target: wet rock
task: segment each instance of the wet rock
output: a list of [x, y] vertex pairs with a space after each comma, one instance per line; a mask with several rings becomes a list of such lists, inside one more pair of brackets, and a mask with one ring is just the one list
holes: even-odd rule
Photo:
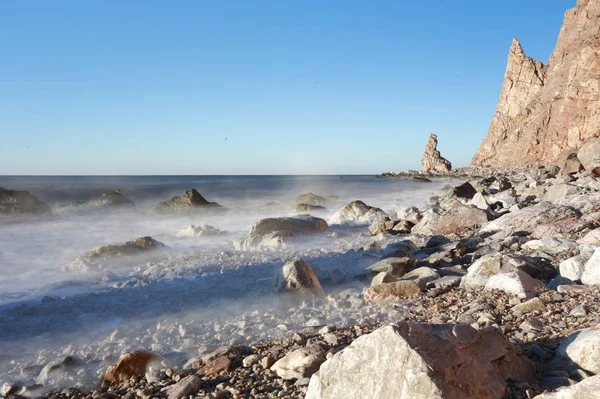
[[67, 383], [78, 370], [78, 366], [82, 365], [75, 357], [67, 356], [65, 358], [53, 361], [46, 365], [41, 371], [36, 380], [38, 384], [44, 385], [48, 384], [52, 381], [55, 385]]
[[394, 302], [400, 299], [413, 297], [420, 294], [421, 290], [418, 284], [413, 281], [399, 281], [392, 283], [388, 283], [376, 285], [365, 289], [363, 294], [366, 301], [375, 302]]
[[476, 194], [477, 194], [477, 190], [473, 187], [473, 185], [468, 182], [466, 182], [462, 184], [453, 188], [452, 193], [453, 196], [460, 199], [469, 200], [473, 199]]
[[323, 208], [328, 203], [328, 199], [324, 197], [314, 194], [313, 192], [299, 195], [296, 199], [296, 205], [304, 204]]
[[296, 208], [295, 208], [297, 212], [309, 212], [325, 210], [326, 208], [322, 206], [309, 204], [301, 203], [296, 205]]
[[573, 362], [577, 367], [595, 374], [600, 374], [600, 324], [593, 327], [577, 331], [562, 341], [557, 351], [560, 356]]
[[119, 190], [103, 193], [100, 197], [89, 199], [91, 200], [76, 202], [68, 206], [62, 208], [62, 210], [81, 211], [96, 211], [114, 209], [130, 209], [135, 207], [133, 201], [123, 195]]
[[546, 287], [544, 283], [531, 277], [527, 274], [521, 271], [514, 271], [516, 272], [505, 273], [501, 273], [490, 277], [485, 286], [485, 290], [498, 290], [518, 296], [520, 298], [531, 298], [546, 290]]
[[353, 201], [335, 212], [329, 221], [329, 224], [354, 224], [358, 225], [371, 224], [377, 221], [384, 220], [388, 215], [381, 209], [367, 205], [361, 201]]
[[173, 214], [186, 213], [210, 210], [216, 210], [221, 211], [226, 210], [222, 206], [215, 202], [208, 202], [196, 189], [192, 189], [185, 192], [185, 194], [181, 196], [173, 196], [170, 200], [158, 203], [154, 211], [159, 214]]
[[0, 187], [0, 215], [43, 215], [52, 213], [50, 207], [44, 202], [40, 200], [35, 196], [26, 191], [18, 191], [10, 190]]
[[532, 363], [524, 356], [496, 328], [478, 331], [467, 325], [434, 325], [402, 323], [396, 326], [383, 327], [370, 334], [358, 338], [346, 349], [330, 358], [311, 379], [305, 399], [362, 398], [472, 398], [491, 399], [503, 397], [506, 389], [506, 380], [528, 381], [533, 375], [534, 368]]
[[276, 291], [282, 293], [297, 293], [302, 295], [317, 296], [324, 296], [324, 291], [317, 277], [311, 267], [304, 260], [296, 259], [285, 264], [281, 269], [277, 270], [275, 278], [275, 283]]
[[428, 175], [432, 175], [445, 174], [451, 171], [452, 167], [450, 162], [441, 156], [440, 152], [437, 150], [438, 140], [436, 134], [430, 134], [422, 159], [422, 173]]
[[328, 229], [329, 227], [326, 221], [320, 218], [307, 215], [302, 215], [295, 217], [291, 217], [271, 218], [263, 219], [256, 223], [246, 237], [242, 240], [233, 242], [236, 249], [241, 250], [269, 248], [276, 249], [282, 247], [286, 238], [301, 235], [318, 233]]
[[365, 269], [365, 272], [369, 274], [380, 273], [387, 273], [394, 276], [399, 278], [405, 275], [409, 271], [414, 269], [415, 265], [415, 261], [413, 258], [405, 257], [391, 257], [379, 261]]
[[326, 352], [320, 345], [312, 345], [307, 347], [298, 349], [289, 353], [270, 367], [279, 377], [287, 380], [296, 379], [308, 378], [319, 369], [322, 363], [326, 360], [325, 356]]
[[170, 250], [167, 246], [151, 237], [141, 237], [134, 240], [118, 244], [111, 244], [103, 246], [85, 253], [68, 264], [64, 268], [69, 271], [88, 271], [108, 269], [138, 265], [153, 261], [159, 261], [168, 258], [170, 254]]
[[199, 226], [191, 225], [186, 228], [177, 233], [177, 238], [192, 237], [215, 236], [228, 234], [227, 232], [208, 225], [201, 225]]
[[144, 376], [149, 368], [153, 364], [160, 363], [161, 359], [156, 355], [148, 352], [137, 351], [129, 352], [121, 356], [117, 364], [108, 368], [106, 372], [102, 385], [104, 388], [113, 385], [118, 385], [129, 380], [133, 377], [140, 377]]

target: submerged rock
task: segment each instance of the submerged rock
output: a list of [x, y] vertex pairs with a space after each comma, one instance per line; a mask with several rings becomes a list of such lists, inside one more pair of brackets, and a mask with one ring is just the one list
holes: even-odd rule
[[222, 206], [215, 202], [208, 202], [196, 189], [192, 189], [185, 192], [185, 194], [181, 196], [175, 196], [167, 201], [161, 202], [155, 207], [155, 213], [162, 214], [184, 213], [207, 210], [226, 210]]
[[79, 201], [61, 208], [62, 210], [83, 211], [96, 211], [112, 209], [127, 209], [134, 208], [134, 202], [129, 199], [122, 194], [119, 189], [111, 192], [104, 193], [99, 197], [84, 201]]
[[49, 384], [58, 385], [68, 383], [78, 371], [81, 364], [81, 362], [73, 357], [67, 356], [65, 358], [53, 361], [46, 365], [41, 371], [36, 380], [37, 384], [45, 385]]
[[134, 240], [118, 244], [109, 244], [87, 252], [66, 265], [65, 269], [69, 271], [90, 271], [107, 269], [117, 266], [130, 266], [142, 264], [151, 261], [157, 261], [167, 259], [170, 253], [169, 247], [156, 240], [151, 237], [141, 237]]
[[497, 329], [487, 329], [478, 331], [467, 325], [435, 325], [403, 323], [381, 328], [372, 333], [358, 338], [347, 348], [322, 364], [320, 369], [311, 379], [305, 399], [364, 398], [396, 398], [400, 399], [425, 398], [432, 399], [450, 398], [454, 399], [465, 398], [494, 399], [504, 397], [507, 380], [527, 381], [534, 376], [534, 365]]
[[191, 237], [214, 236], [227, 234], [227, 232], [208, 225], [201, 225], [199, 226], [191, 225], [186, 228], [178, 232], [177, 235], [178, 238]]
[[317, 195], [311, 192], [311, 193], [302, 194], [296, 197], [296, 205], [302, 204], [315, 206], [320, 207], [324, 207], [329, 201], [327, 198]]
[[35, 196], [26, 191], [18, 191], [10, 190], [0, 187], [0, 215], [39, 215], [50, 214], [52, 213], [50, 207], [44, 202], [40, 200]]
[[320, 297], [324, 296], [324, 291], [318, 279], [310, 265], [300, 258], [286, 263], [281, 269], [276, 271], [275, 282], [276, 292], [296, 293], [300, 294]]
[[321, 232], [329, 228], [326, 220], [308, 215], [300, 215], [296, 217], [291, 217], [271, 218], [263, 219], [256, 223], [246, 237], [242, 240], [234, 240], [234, 247], [239, 250], [258, 249], [278, 249], [284, 246], [285, 239], [294, 236], [302, 235]]
[[300, 203], [296, 205], [296, 211], [299, 212], [307, 212], [325, 210], [326, 208], [322, 206], [309, 204], [304, 203]]
[[422, 173], [428, 175], [446, 174], [452, 170], [452, 166], [450, 162], [441, 156], [440, 152], [437, 150], [438, 140], [436, 134], [430, 134], [422, 159]]
[[337, 211], [329, 220], [329, 225], [338, 224], [355, 224], [360, 225], [371, 224], [377, 221], [385, 220], [388, 215], [382, 210], [380, 208], [372, 207], [361, 201], [353, 201]]

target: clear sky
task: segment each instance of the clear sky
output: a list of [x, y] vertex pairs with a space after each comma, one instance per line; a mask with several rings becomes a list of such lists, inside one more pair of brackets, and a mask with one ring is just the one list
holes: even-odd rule
[[404, 1], [251, 0], [127, 1], [0, 0], [0, 174], [308, 174], [377, 173], [418, 167], [429, 132], [438, 134], [442, 154], [457, 166], [467, 165], [486, 133], [500, 90], [512, 37], [519, 37], [527, 54], [546, 62], [555, 44], [565, 11], [575, 5], [575, 0], [434, 0]]

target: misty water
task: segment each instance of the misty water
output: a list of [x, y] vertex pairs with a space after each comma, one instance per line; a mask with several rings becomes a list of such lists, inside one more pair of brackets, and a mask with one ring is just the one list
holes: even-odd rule
[[[380, 179], [370, 176], [231, 176], [227, 177], [149, 176], [145, 177], [0, 177], [0, 187], [17, 190], [27, 190], [51, 206], [54, 215], [40, 219], [0, 219], [0, 384], [6, 381], [34, 382], [47, 363], [65, 356], [76, 356], [84, 365], [78, 373], [56, 384], [90, 386], [99, 384], [103, 369], [126, 350], [140, 348], [154, 351], [176, 362], [193, 356], [199, 347], [230, 343], [231, 337], [219, 333], [208, 340], [200, 327], [217, 320], [233, 319], [276, 307], [277, 300], [272, 287], [274, 270], [296, 256], [302, 257], [324, 277], [336, 269], [346, 276], [347, 281], [325, 289], [331, 292], [360, 286], [351, 278], [376, 259], [361, 249], [378, 242], [382, 247], [404, 237], [376, 238], [369, 235], [368, 226], [331, 226], [326, 233], [295, 240], [284, 249], [275, 251], [236, 251], [231, 243], [234, 238], [245, 236], [253, 224], [262, 218], [295, 215], [295, 197], [309, 191], [324, 196], [336, 195], [337, 199], [312, 215], [328, 220], [334, 212], [350, 201], [359, 199], [372, 206], [380, 207], [394, 218], [398, 207], [405, 206], [425, 207], [432, 192], [447, 183], [442, 179], [425, 185], [406, 179]], [[142, 236], [149, 236], [171, 247], [171, 257], [163, 262], [113, 267], [98, 271], [67, 271], [66, 265], [84, 252], [106, 244], [123, 242]], [[195, 187], [208, 201], [215, 201], [228, 209], [227, 213], [161, 216], [151, 212], [156, 204]], [[135, 209], [126, 211], [74, 212], [64, 205], [98, 196], [116, 189], [135, 202]], [[192, 224], [206, 224], [228, 232], [225, 236], [178, 238], [176, 233]], [[259, 337], [273, 339], [275, 333], [264, 333]]]

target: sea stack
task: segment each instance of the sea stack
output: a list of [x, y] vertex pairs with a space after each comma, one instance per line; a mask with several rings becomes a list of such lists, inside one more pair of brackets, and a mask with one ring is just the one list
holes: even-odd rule
[[442, 157], [440, 153], [437, 149], [438, 140], [436, 134], [430, 134], [430, 136], [426, 146], [422, 160], [422, 174], [432, 175], [445, 174], [451, 171], [452, 167], [451, 163], [446, 159]]
[[566, 12], [564, 22], [554, 51], [547, 65], [526, 56], [518, 40], [514, 39], [510, 49], [504, 81], [497, 108], [487, 135], [471, 162], [473, 166], [498, 168], [503, 169], [526, 165], [545, 164], [556, 164], [568, 153], [576, 151], [587, 139], [600, 136], [600, 108], [598, 104], [600, 93], [600, 0], [579, 0], [576, 7]]

